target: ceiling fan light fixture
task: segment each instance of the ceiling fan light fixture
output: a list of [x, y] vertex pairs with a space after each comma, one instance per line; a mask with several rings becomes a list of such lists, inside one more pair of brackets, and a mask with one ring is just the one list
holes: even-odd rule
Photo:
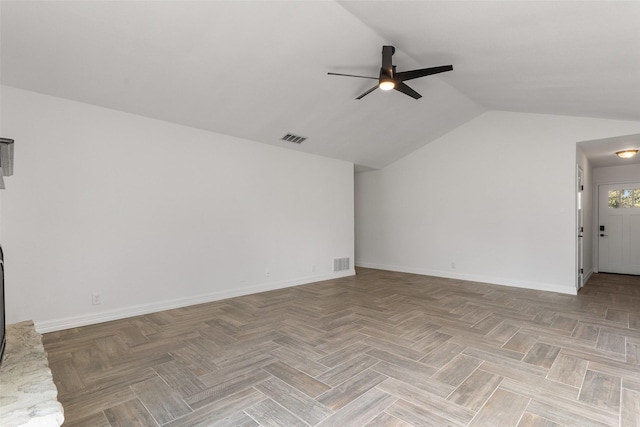
[[395, 85], [395, 83], [391, 80], [382, 80], [384, 81], [380, 81], [379, 86], [380, 89], [386, 91], [394, 89]]
[[634, 156], [638, 153], [639, 150], [637, 149], [627, 149], [629, 150], [624, 150], [616, 152], [617, 155], [621, 158], [630, 158]]
[[401, 72], [396, 72], [396, 67], [392, 62], [392, 57], [395, 51], [395, 47], [391, 46], [383, 46], [382, 53], [382, 64], [378, 78], [369, 76], [337, 73], [329, 72], [329, 75], [353, 77], [379, 80], [378, 84], [354, 99], [359, 100], [377, 89], [388, 91], [394, 89], [417, 100], [423, 96], [404, 83], [406, 81], [453, 70], [453, 65], [448, 65], [418, 69]]

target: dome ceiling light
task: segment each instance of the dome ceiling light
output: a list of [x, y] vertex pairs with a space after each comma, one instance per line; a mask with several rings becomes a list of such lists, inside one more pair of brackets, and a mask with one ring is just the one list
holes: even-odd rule
[[627, 149], [629, 150], [624, 150], [616, 152], [617, 155], [621, 158], [626, 158], [624, 159], [631, 158], [637, 154], [639, 150], [637, 149]]

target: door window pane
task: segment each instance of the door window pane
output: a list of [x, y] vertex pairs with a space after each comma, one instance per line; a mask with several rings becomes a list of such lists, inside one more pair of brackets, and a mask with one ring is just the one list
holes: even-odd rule
[[634, 206], [636, 207], [640, 207], [640, 189], [635, 189], [634, 192]]
[[633, 190], [631, 189], [623, 189], [621, 193], [621, 206], [624, 208], [632, 208], [633, 206]]
[[619, 208], [620, 206], [620, 190], [609, 190], [608, 195], [608, 199], [609, 201], [608, 206], [610, 208]]

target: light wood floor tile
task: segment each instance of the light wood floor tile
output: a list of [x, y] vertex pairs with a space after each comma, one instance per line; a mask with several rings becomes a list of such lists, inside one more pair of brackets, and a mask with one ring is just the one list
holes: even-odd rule
[[438, 369], [444, 367], [448, 363], [456, 356], [462, 352], [465, 348], [464, 346], [457, 344], [446, 342], [440, 346], [429, 353], [424, 358], [420, 359], [420, 363], [423, 363], [430, 366]]
[[560, 354], [556, 359], [547, 376], [547, 379], [558, 381], [571, 386], [577, 387], [581, 386], [588, 366], [588, 362], [582, 359], [576, 357]]
[[262, 382], [270, 378], [270, 375], [261, 369], [257, 369], [250, 372], [233, 378], [227, 381], [194, 394], [185, 399], [186, 403], [192, 408], [196, 410], [211, 403], [246, 389]]
[[478, 411], [501, 383], [502, 379], [500, 376], [478, 369], [469, 376], [447, 399], [451, 401], [474, 411]]
[[376, 372], [367, 370], [359, 373], [322, 395], [317, 400], [328, 408], [334, 411], [338, 411], [343, 407], [359, 397], [383, 381], [387, 379], [387, 377]]
[[59, 393], [66, 394], [86, 388], [84, 384], [79, 373], [78, 373], [72, 360], [67, 359], [56, 362], [50, 363], [50, 367], [55, 378], [55, 382]]
[[371, 350], [371, 346], [359, 342], [351, 344], [347, 345], [341, 349], [332, 352], [326, 356], [319, 359], [316, 361], [327, 367], [335, 367], [367, 352]]
[[[516, 394], [527, 397], [531, 399], [531, 403], [528, 408], [528, 411], [562, 424], [567, 424], [567, 420], [573, 417], [577, 420], [585, 419], [590, 421], [580, 421], [586, 425], [595, 423], [599, 425], [606, 425], [613, 426], [617, 424], [619, 415], [607, 410], [576, 399], [578, 394], [577, 389], [572, 389], [562, 388], [562, 384], [547, 380], [545, 384], [531, 384], [519, 383], [509, 379], [505, 379], [501, 384], [501, 388]], [[534, 407], [543, 408], [551, 408], [552, 411], [539, 412], [532, 409]], [[563, 392], [567, 389], [567, 393]], [[564, 421], [557, 421], [561, 419]]]
[[635, 312], [631, 312], [629, 315], [629, 327], [636, 330], [640, 330], [640, 313]]
[[549, 420], [534, 414], [528, 413], [530, 412], [525, 412], [519, 422], [517, 427], [562, 427], [561, 425]]
[[480, 360], [484, 360], [482, 367], [489, 372], [492, 372], [502, 376], [512, 378], [516, 380], [524, 380], [524, 378], [541, 377], [545, 377], [549, 371], [544, 368], [520, 361], [502, 357], [473, 348], [468, 348], [464, 350], [463, 354], [468, 355]]
[[626, 347], [626, 362], [631, 364], [640, 365], [640, 342], [633, 342], [627, 338]]
[[545, 368], [550, 368], [555, 360], [560, 351], [560, 347], [550, 345], [541, 343], [536, 343], [523, 359], [524, 363], [528, 363]]
[[268, 427], [281, 427], [285, 426], [292, 427], [304, 427], [309, 426], [290, 412], [270, 399], [266, 399], [246, 409], [245, 411], [251, 418], [257, 422], [257, 425]]
[[511, 425], [517, 425], [525, 410], [531, 400], [526, 397], [506, 391], [500, 388], [498, 388], [471, 422], [468, 426], [488, 426]]
[[66, 419], [64, 423], [64, 427], [85, 427], [89, 426], [94, 427], [112, 427], [109, 421], [102, 410], [86, 417], [78, 419], [74, 421], [70, 421]]
[[428, 353], [437, 348], [441, 345], [449, 340], [452, 336], [447, 334], [435, 331], [435, 332], [415, 342], [411, 347], [413, 349], [424, 353]]
[[555, 404], [551, 402], [542, 402], [538, 400], [532, 400], [526, 410], [540, 417], [561, 425], [569, 427], [610, 427], [618, 425], [618, 420], [611, 418], [607, 420], [595, 420], [577, 411], [571, 409], [567, 409], [561, 404]]
[[387, 341], [375, 338], [367, 337], [362, 342], [371, 346], [371, 347], [379, 349], [384, 351], [388, 351], [400, 356], [413, 360], [418, 360], [424, 357], [424, 353], [420, 351], [415, 350]]
[[159, 377], [155, 377], [148, 380], [135, 384], [131, 386], [139, 400], [159, 424], [164, 424], [174, 419], [191, 412], [191, 408], [183, 401], [178, 392], [170, 387]]
[[202, 407], [198, 410], [165, 424], [163, 427], [210, 427], [216, 423], [221, 422], [227, 418], [234, 418], [238, 412], [250, 407], [259, 402], [265, 399], [265, 395], [252, 388], [248, 388], [234, 394], [225, 396], [221, 399]]
[[105, 415], [112, 427], [128, 427], [137, 425], [144, 426], [160, 426], [147, 411], [139, 400], [134, 399], [109, 408], [104, 411]]
[[208, 387], [200, 381], [200, 379], [184, 366], [174, 361], [160, 365], [154, 368], [155, 372], [172, 388], [182, 397], [186, 397], [204, 390]]
[[382, 412], [378, 416], [368, 423], [367, 423], [365, 427], [413, 427], [412, 425], [395, 417], [391, 415], [386, 412]]
[[364, 425], [375, 418], [378, 414], [384, 411], [397, 400], [397, 398], [374, 388], [369, 391], [347, 405], [339, 412], [337, 412], [326, 419], [321, 423], [317, 427], [327, 427], [351, 425]]
[[173, 357], [168, 354], [155, 355], [151, 354], [139, 357], [121, 358], [115, 363], [113, 367], [97, 368], [83, 373], [83, 381], [87, 387], [93, 384], [100, 384], [109, 381], [114, 378], [120, 378], [125, 379], [130, 378], [134, 378], [142, 372], [150, 370], [155, 366], [174, 361]]
[[129, 386], [115, 391], [104, 392], [98, 391], [94, 393], [87, 393], [74, 398], [69, 398], [63, 395], [59, 396], [64, 409], [65, 420], [70, 423], [76, 421], [81, 418], [85, 418], [88, 415], [97, 413], [137, 398]]
[[611, 333], [601, 330], [597, 342], [597, 348], [605, 350], [612, 352], [624, 354], [625, 352], [625, 339], [624, 335]]
[[385, 361], [381, 361], [371, 368], [371, 370], [424, 390], [441, 397], [446, 397], [456, 388], [431, 377], [431, 372], [429, 367], [422, 368], [417, 365], [406, 364], [400, 365], [389, 363]]
[[[466, 425], [473, 417], [476, 412], [424, 390], [415, 387], [406, 383], [389, 378], [376, 387], [390, 394], [399, 398], [400, 402], [404, 401], [423, 409], [439, 419], [444, 419], [456, 425]], [[389, 413], [408, 422], [412, 422], [404, 418], [391, 411], [386, 411]], [[406, 408], [403, 403], [403, 408]]]
[[261, 425], [243, 411], [239, 411], [222, 419], [217, 420], [207, 424], [206, 423], [207, 427], [231, 427], [229, 426], [238, 427], [258, 427]]
[[629, 315], [628, 311], [612, 309], [608, 309], [604, 319], [610, 321], [617, 323], [620, 323], [626, 327], [629, 321]]
[[249, 357], [243, 357], [233, 364], [224, 368], [216, 369], [198, 377], [201, 382], [208, 388], [214, 387], [240, 377], [241, 376], [259, 372], [261, 373], [263, 367], [273, 363], [275, 360], [269, 353], [263, 354], [260, 351], [258, 354], [254, 354]]
[[334, 412], [308, 396], [276, 378], [271, 378], [255, 386], [256, 389], [309, 424], [314, 425], [331, 415]]
[[640, 407], [640, 276], [594, 274], [576, 296], [403, 273], [357, 268], [357, 276], [314, 283], [45, 334], [42, 338], [66, 417], [65, 427], [157, 426], [167, 427], [294, 426], [457, 426], [484, 425], [504, 427], [568, 426], [577, 427], [637, 425]]
[[371, 349], [367, 354], [379, 360], [396, 366], [405, 370], [409, 374], [415, 375], [417, 377], [430, 377], [438, 370], [418, 361], [408, 359], [386, 351], [375, 349]]
[[433, 378], [451, 386], [457, 387], [468, 377], [483, 363], [482, 360], [461, 354], [453, 359], [433, 376]]
[[331, 387], [282, 362], [275, 362], [275, 363], [265, 366], [262, 369], [309, 396], [314, 398], [332, 388]]
[[636, 391], [623, 388], [621, 396], [621, 419], [620, 423], [621, 427], [635, 427], [640, 426], [640, 391]]
[[351, 359], [350, 359], [339, 365], [327, 370], [316, 378], [321, 381], [332, 386], [336, 386], [342, 383], [352, 377], [359, 374], [379, 362], [379, 360], [367, 354], [363, 354]]
[[566, 316], [558, 315], [551, 324], [550, 327], [552, 329], [557, 329], [568, 332], [572, 333], [578, 323], [578, 320]]
[[519, 352], [510, 350], [499, 346], [499, 344], [475, 337], [454, 336], [449, 342], [465, 346], [469, 349], [472, 349], [485, 352], [486, 354], [490, 354], [505, 359], [510, 359], [516, 361], [522, 360], [523, 354]]
[[393, 416], [406, 422], [412, 426], [441, 426], [456, 427], [462, 425], [453, 422], [444, 418], [424, 407], [420, 405], [415, 404], [402, 400], [400, 400], [387, 409], [387, 412]]
[[270, 351], [270, 355], [274, 357], [274, 358], [310, 376], [315, 377], [325, 372], [328, 368], [328, 366], [313, 360], [307, 358], [290, 350], [279, 348]]
[[499, 325], [485, 335], [485, 338], [491, 341], [495, 341], [497, 343], [502, 346], [514, 336], [518, 331], [519, 327], [515, 325], [510, 321], [502, 321]]
[[591, 341], [596, 342], [599, 334], [599, 326], [581, 323], [576, 326], [571, 336], [574, 338], [587, 341]]
[[622, 385], [622, 387], [631, 390], [640, 392], [640, 381], [637, 381], [631, 380], [627, 378], [623, 378]]
[[138, 345], [145, 344], [149, 342], [149, 338], [142, 333], [139, 328], [133, 325], [129, 325], [118, 328], [117, 335], [123, 339], [127, 346], [134, 347]]
[[579, 396], [579, 400], [588, 403], [597, 407], [617, 412], [619, 411], [620, 405], [621, 378], [603, 373], [590, 370], [587, 370], [582, 388]]

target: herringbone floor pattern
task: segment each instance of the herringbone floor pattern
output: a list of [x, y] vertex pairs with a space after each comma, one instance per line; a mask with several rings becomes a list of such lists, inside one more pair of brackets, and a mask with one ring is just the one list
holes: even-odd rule
[[357, 276], [269, 292], [47, 334], [44, 341], [67, 420], [65, 426], [113, 427], [118, 426], [435, 426], [640, 426], [640, 277], [596, 274], [578, 296], [566, 295], [377, 270], [359, 269]]

